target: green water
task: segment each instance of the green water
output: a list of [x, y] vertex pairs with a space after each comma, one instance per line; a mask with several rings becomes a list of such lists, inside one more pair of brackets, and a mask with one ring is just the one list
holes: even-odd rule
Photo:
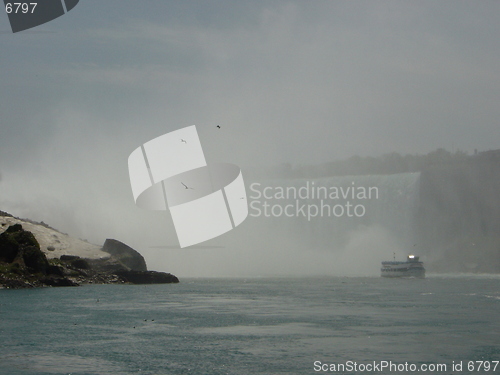
[[[452, 365], [464, 361], [500, 361], [500, 278], [492, 276], [460, 277], [430, 277], [426, 279], [391, 280], [375, 278], [243, 279], [199, 279], [181, 280], [180, 284], [136, 286], [130, 285], [99, 285], [74, 288], [50, 288], [26, 290], [0, 290], [0, 374], [318, 374], [313, 365], [315, 361], [330, 364], [350, 361], [365, 364], [375, 361], [391, 361], [395, 363], [434, 364], [442, 363], [448, 366], [446, 373], [495, 373], [482, 371], [452, 372]], [[390, 373], [386, 371], [351, 371], [343, 373]], [[391, 373], [409, 373], [404, 370]], [[495, 372], [500, 373], [500, 364]]]

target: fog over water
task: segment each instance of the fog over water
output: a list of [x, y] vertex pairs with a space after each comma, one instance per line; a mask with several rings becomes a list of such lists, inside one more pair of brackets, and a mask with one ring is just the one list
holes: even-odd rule
[[500, 91], [500, 25], [500, 3], [492, 1], [473, 3], [462, 1], [339, 2], [323, 1], [230, 1], [150, 2], [85, 0], [66, 15], [33, 30], [39, 32], [11, 34], [5, 13], [0, 18], [0, 210], [46, 223], [73, 236], [101, 245], [106, 238], [117, 238], [143, 253], [150, 269], [163, 270], [182, 276], [248, 276], [332, 274], [353, 275], [377, 275], [380, 261], [394, 254], [401, 259], [415, 243], [411, 216], [418, 190], [418, 176], [409, 174], [393, 177], [334, 177], [320, 182], [327, 186], [377, 186], [381, 197], [367, 201], [365, 218], [291, 218], [248, 217], [238, 228], [222, 236], [189, 249], [179, 249], [170, 213], [140, 210], [133, 202], [126, 159], [140, 145], [170, 131], [196, 124], [207, 162], [228, 162], [240, 166], [250, 197], [250, 183], [293, 185], [307, 181], [283, 181], [255, 176], [254, 172], [287, 163], [296, 166], [316, 165], [357, 155], [377, 156], [392, 152], [421, 155], [441, 147], [470, 153], [498, 148], [498, 127]]

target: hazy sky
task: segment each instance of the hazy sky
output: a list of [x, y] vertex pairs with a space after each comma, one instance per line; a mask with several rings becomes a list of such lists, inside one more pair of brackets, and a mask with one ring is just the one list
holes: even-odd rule
[[[0, 14], [0, 209], [47, 222], [58, 228], [99, 243], [112, 236], [137, 246], [142, 243], [133, 232], [144, 231], [143, 220], [150, 232], [173, 226], [166, 220], [159, 225], [158, 215], [136, 211], [131, 196], [127, 168], [127, 156], [139, 145], [159, 135], [196, 123], [208, 161], [229, 161], [242, 167], [260, 165], [321, 163], [358, 154], [375, 156], [394, 151], [402, 153], [426, 153], [440, 147], [468, 151], [500, 148], [500, 1], [225, 1], [81, 0], [77, 7], [64, 16], [28, 31], [12, 34], [6, 14]], [[216, 124], [222, 125], [223, 135], [213, 132]], [[176, 259], [187, 270], [188, 258]]]

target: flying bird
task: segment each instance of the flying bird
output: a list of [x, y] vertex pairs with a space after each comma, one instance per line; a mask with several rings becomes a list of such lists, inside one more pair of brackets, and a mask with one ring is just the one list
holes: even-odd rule
[[181, 142], [187, 143], [187, 141], [183, 139], [181, 139]]
[[185, 188], [186, 189], [194, 189], [190, 187], [189, 187], [182, 182], [181, 183]]
[[220, 129], [221, 128], [220, 125], [215, 126]]

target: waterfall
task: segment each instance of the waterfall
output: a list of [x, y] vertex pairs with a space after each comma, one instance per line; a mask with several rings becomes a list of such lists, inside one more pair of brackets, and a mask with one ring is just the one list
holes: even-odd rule
[[[278, 236], [285, 236], [300, 247], [334, 252], [343, 247], [352, 239], [355, 234], [368, 228], [377, 228], [393, 238], [393, 242], [404, 248], [402, 254], [412, 251], [415, 239], [414, 228], [415, 215], [418, 203], [420, 173], [404, 173], [389, 175], [340, 176], [311, 179], [280, 179], [247, 182], [247, 190], [249, 202], [249, 214], [256, 230], [255, 235], [269, 239]], [[387, 253], [392, 257], [392, 251], [388, 249]]]
[[381, 260], [391, 259], [394, 251], [398, 259], [404, 259], [409, 252], [419, 255], [430, 272], [500, 272], [499, 254], [500, 244], [500, 168], [499, 157], [490, 154], [471, 158], [461, 163], [432, 165], [420, 172], [384, 175], [339, 176], [310, 179], [275, 179], [246, 181], [249, 215], [241, 231], [237, 231], [231, 245], [244, 251], [251, 252], [260, 266], [265, 265], [272, 275], [277, 267], [282, 267], [283, 272], [291, 269], [309, 274], [377, 274]]

